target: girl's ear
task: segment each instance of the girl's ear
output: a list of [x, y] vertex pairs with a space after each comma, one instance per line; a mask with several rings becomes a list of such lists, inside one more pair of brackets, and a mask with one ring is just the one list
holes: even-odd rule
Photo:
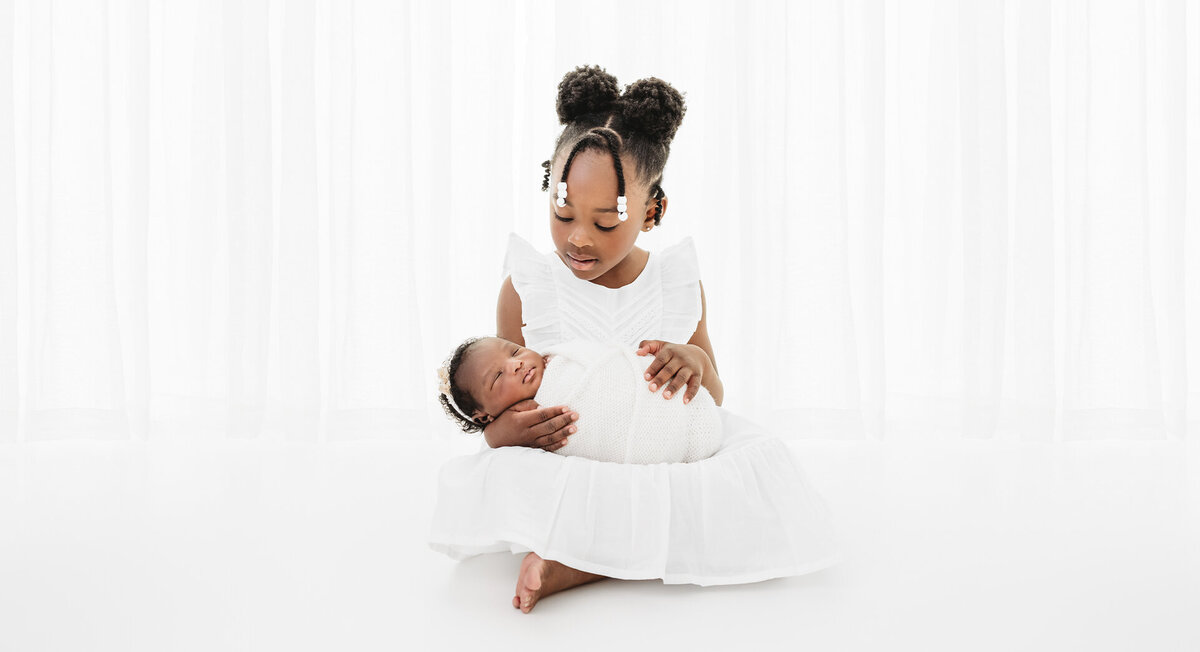
[[487, 425], [493, 420], [491, 416], [481, 411], [478, 410], [473, 413], [472, 418], [480, 425]]
[[668, 198], [654, 199], [652, 196], [648, 204], [643, 225], [642, 230], [647, 232], [657, 225], [656, 220], [661, 221], [663, 214], [665, 214], [668, 202]]

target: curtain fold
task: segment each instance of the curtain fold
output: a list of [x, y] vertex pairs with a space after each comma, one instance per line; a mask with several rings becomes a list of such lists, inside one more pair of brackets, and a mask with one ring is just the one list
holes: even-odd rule
[[11, 441], [17, 439], [19, 422], [18, 321], [17, 315], [18, 297], [18, 272], [17, 187], [14, 78], [14, 15], [12, 3], [4, 0], [0, 5], [0, 441]]
[[917, 2], [807, 0], [741, 3], [619, 0], [603, 11], [579, 3], [284, 0], [205, 2], [0, 0], [0, 442], [71, 438], [264, 438], [305, 440], [458, 437], [434, 401], [433, 371], [458, 340], [492, 332], [505, 240], [510, 231], [550, 249], [541, 169], [559, 129], [554, 109], [557, 81], [574, 65], [601, 63], [624, 84], [657, 75], [686, 93], [689, 107], [663, 180], [672, 209], [638, 244], [653, 251], [692, 235], [700, 252], [710, 329], [730, 408], [772, 425], [782, 437], [1083, 439], [1184, 437], [1200, 428], [1200, 177], [1195, 171], [1200, 134], [1200, 13], [1184, 0]]

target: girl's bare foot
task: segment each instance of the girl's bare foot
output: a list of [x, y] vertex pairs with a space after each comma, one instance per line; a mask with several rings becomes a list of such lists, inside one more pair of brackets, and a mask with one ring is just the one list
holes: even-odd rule
[[556, 561], [545, 560], [535, 553], [530, 551], [523, 560], [519, 573], [515, 596], [512, 601], [514, 608], [519, 608], [525, 613], [529, 613], [540, 598], [570, 588], [601, 579], [605, 576], [588, 573], [568, 567]]

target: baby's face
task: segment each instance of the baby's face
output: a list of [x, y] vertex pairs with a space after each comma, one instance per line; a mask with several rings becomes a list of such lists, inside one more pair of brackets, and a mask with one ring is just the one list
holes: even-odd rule
[[539, 389], [545, 367], [545, 358], [536, 352], [509, 341], [498, 338], [485, 338], [472, 345], [458, 371], [456, 380], [481, 406], [486, 415], [473, 415], [495, 418], [514, 404], [534, 397]]

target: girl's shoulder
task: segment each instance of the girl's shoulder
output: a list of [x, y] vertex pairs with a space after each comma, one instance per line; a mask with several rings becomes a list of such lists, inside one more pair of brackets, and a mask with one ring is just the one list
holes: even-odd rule
[[514, 232], [509, 235], [504, 262], [504, 269], [506, 274], [511, 275], [516, 271], [538, 273], [550, 271], [550, 262], [546, 255], [537, 251], [533, 245]]
[[676, 342], [688, 342], [693, 335], [703, 314], [703, 302], [700, 284], [700, 270], [695, 244], [690, 236], [660, 251], [659, 255], [662, 301], [661, 332], [653, 338]]
[[557, 261], [552, 261], [548, 255], [539, 252], [527, 241], [514, 233], [509, 238], [504, 263], [504, 272], [510, 279], [520, 302], [520, 314], [515, 323], [522, 324], [521, 331], [527, 347], [540, 351], [543, 344], [561, 341], [558, 289], [555, 282], [553, 265]]
[[534, 246], [516, 233], [510, 233], [503, 266], [504, 274], [511, 278], [514, 287], [523, 300], [529, 292], [543, 291], [553, 287], [554, 277], [552, 254], [538, 252]]
[[663, 249], [658, 254], [662, 277], [665, 286], [674, 286], [698, 283], [700, 279], [700, 270], [697, 253], [693, 238], [689, 236]]

